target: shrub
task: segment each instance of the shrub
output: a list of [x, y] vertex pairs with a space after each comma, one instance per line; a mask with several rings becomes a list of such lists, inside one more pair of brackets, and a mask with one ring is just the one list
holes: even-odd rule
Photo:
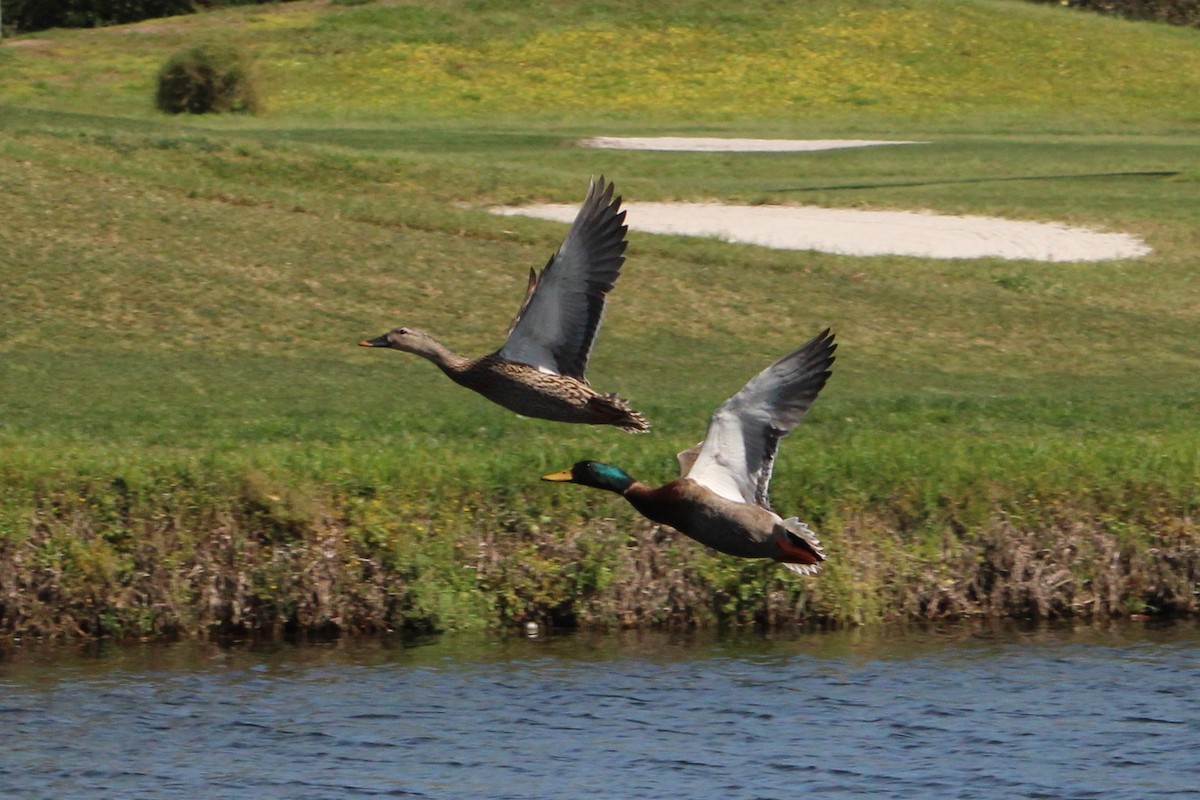
[[88, 28], [137, 22], [141, 20], [194, 13], [198, 10], [219, 7], [272, 3], [278, 0], [0, 0], [0, 15], [5, 28], [19, 32], [31, 32], [56, 27]]
[[1193, 0], [1037, 0], [1041, 2], [1053, 2], [1057, 4], [1138, 20], [1154, 20], [1182, 26], [1200, 27], [1200, 4]]
[[192, 0], [0, 0], [4, 23], [18, 31], [26, 32], [55, 27], [94, 27], [135, 22], [145, 19], [193, 13], [195, 9]]
[[214, 44], [201, 44], [175, 54], [160, 69], [157, 83], [156, 104], [159, 109], [167, 113], [257, 112], [260, 106], [247, 59], [235, 48]]

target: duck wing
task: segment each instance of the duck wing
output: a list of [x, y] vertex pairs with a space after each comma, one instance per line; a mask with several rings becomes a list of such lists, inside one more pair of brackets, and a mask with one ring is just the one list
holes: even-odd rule
[[680, 477], [686, 477], [694, 464], [704, 443], [700, 442], [677, 454], [677, 459], [680, 470]]
[[729, 500], [759, 505], [769, 509], [768, 488], [779, 443], [803, 418], [828, 379], [836, 347], [833, 334], [827, 330], [762, 371], [717, 409], [711, 417], [705, 438], [688, 467], [683, 467], [694, 447], [680, 454], [679, 459], [687, 477]]
[[581, 208], [562, 244], [539, 274], [531, 273], [526, 295], [499, 354], [509, 360], [531, 365], [542, 370], [583, 380], [593, 343], [601, 322], [607, 293], [613, 288], [624, 260], [626, 225], [625, 212], [619, 210], [621, 198], [613, 196], [614, 185], [593, 179]]

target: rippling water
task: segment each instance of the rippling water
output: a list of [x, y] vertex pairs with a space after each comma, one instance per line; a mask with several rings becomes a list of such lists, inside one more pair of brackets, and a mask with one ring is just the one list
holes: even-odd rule
[[226, 648], [194, 643], [81, 650], [23, 647], [0, 652], [0, 798], [286, 798], [292, 800], [371, 797], [498, 798], [978, 798], [1197, 798], [1200, 789], [1200, 630], [1188, 623], [1158, 630], [909, 633], [872, 636], [859, 632], [786, 637], [693, 638], [650, 635], [491, 640], [446, 637], [421, 646], [392, 642]]

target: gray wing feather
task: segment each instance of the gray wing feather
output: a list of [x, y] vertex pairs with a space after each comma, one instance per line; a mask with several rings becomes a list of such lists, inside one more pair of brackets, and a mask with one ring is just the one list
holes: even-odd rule
[[713, 413], [705, 438], [686, 475], [726, 498], [770, 508], [768, 489], [779, 441], [800, 422], [829, 378], [836, 348], [831, 331], [827, 329], [807, 343], [763, 370]]
[[518, 312], [510, 324], [506, 336], [511, 335], [517, 324], [525, 313], [528, 308], [533, 296], [538, 283], [538, 275], [536, 269], [530, 268], [526, 293]]
[[624, 260], [626, 225], [625, 212], [619, 210], [621, 198], [613, 196], [614, 186], [601, 176], [599, 181], [592, 180], [581, 208], [561, 246], [538, 276], [531, 275], [528, 292], [499, 354], [505, 358], [583, 380], [593, 343], [601, 322], [607, 293], [613, 288]]

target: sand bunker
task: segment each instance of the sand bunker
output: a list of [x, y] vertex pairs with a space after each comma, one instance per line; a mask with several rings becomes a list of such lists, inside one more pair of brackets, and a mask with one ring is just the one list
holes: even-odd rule
[[[625, 206], [629, 228], [642, 232], [706, 237], [779, 249], [813, 250], [853, 256], [894, 255], [948, 259], [985, 258], [1023, 259], [1056, 262], [1109, 260], [1140, 257], [1152, 252], [1139, 238], [1127, 234], [1104, 233], [1053, 223], [1016, 221], [976, 216], [957, 217], [917, 212], [868, 211], [784, 206], [732, 206], [715, 203], [643, 203]], [[675, 137], [596, 137], [579, 141], [580, 145], [595, 148], [708, 152], [808, 152], [844, 148], [923, 143], [918, 141], [745, 139]], [[494, 213], [572, 222], [578, 207], [550, 204], [537, 206], [496, 208]]]
[[[783, 206], [733, 206], [714, 203], [639, 203], [626, 205], [626, 222], [632, 230], [650, 233], [698, 236], [781, 249], [810, 250], [856, 256], [897, 255], [945, 259], [987, 258], [1024, 259], [1057, 262], [1110, 260], [1144, 256], [1152, 251], [1139, 238], [1127, 234], [1104, 233], [1052, 223], [1015, 221], [977, 216], [948, 216], [929, 213], [894, 211], [869, 211]], [[531, 206], [495, 208], [492, 213], [509, 216], [520, 215], [571, 223], [578, 211], [577, 205], [551, 204]]]
[[579, 141], [580, 146], [604, 149], [652, 150], [667, 151], [718, 152], [806, 152], [848, 148], [921, 143], [909, 141], [852, 140], [741, 139], [674, 137], [595, 137]]

